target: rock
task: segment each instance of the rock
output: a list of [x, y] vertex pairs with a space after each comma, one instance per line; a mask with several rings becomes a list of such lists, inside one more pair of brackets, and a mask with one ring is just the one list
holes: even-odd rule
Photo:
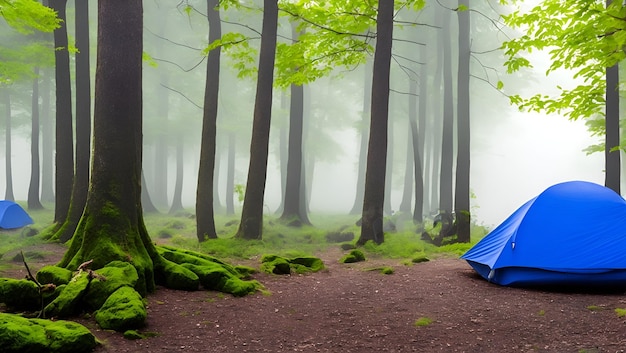
[[61, 353], [77, 353], [90, 352], [96, 347], [97, 343], [95, 338], [88, 329], [77, 323], [62, 320], [54, 321], [39, 319], [27, 319], [17, 315], [0, 313], [0, 345], [2, 352], [7, 353], [38, 352]]
[[138, 329], [144, 326], [147, 316], [147, 311], [141, 295], [135, 290], [128, 286], [124, 286], [115, 291], [95, 314], [96, 322], [104, 329], [111, 329], [119, 332], [123, 332], [129, 330]]

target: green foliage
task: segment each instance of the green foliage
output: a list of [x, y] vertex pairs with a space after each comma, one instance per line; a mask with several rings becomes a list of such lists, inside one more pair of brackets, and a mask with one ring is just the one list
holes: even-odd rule
[[561, 69], [572, 70], [579, 83], [576, 87], [569, 89], [558, 87], [560, 94], [555, 97], [539, 94], [526, 98], [512, 95], [511, 102], [524, 110], [562, 113], [571, 119], [588, 118], [604, 115], [605, 69], [622, 61], [626, 56], [623, 50], [626, 40], [626, 10], [621, 1], [614, 1], [607, 9], [603, 2], [584, 0], [568, 1], [566, 7], [560, 0], [546, 0], [527, 12], [523, 12], [519, 9], [504, 17], [505, 23], [511, 27], [523, 29], [526, 34], [504, 43], [503, 48], [508, 59], [506, 65], [509, 72], [517, 71], [525, 67], [531, 67], [530, 61], [520, 55], [538, 50], [548, 50], [552, 64], [545, 74]]
[[342, 257], [339, 261], [341, 263], [352, 263], [364, 261], [366, 259], [364, 254], [361, 250], [355, 249], [353, 250], [352, 250], [347, 254]]
[[30, 34], [35, 30], [45, 32], [50, 32], [59, 27], [60, 20], [57, 18], [56, 14], [51, 8], [44, 6], [39, 2], [34, 0], [0, 0], [0, 14], [9, 25], [19, 32], [26, 34]]
[[617, 316], [621, 318], [622, 317], [626, 316], [626, 309], [622, 308], [615, 308], [614, 310]]

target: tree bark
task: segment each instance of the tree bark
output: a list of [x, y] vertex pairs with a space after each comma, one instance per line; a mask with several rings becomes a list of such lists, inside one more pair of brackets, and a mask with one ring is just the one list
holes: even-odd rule
[[76, 54], [76, 80], [75, 84], [76, 96], [76, 125], [75, 168], [71, 199], [67, 219], [56, 235], [61, 242], [65, 242], [71, 238], [75, 231], [84, 209], [88, 193], [91, 145], [91, 84], [89, 28], [89, 19], [88, 0], [79, 0], [75, 2], [76, 36], [76, 46], [78, 50]]
[[60, 27], [54, 30], [55, 60], [56, 105], [55, 182], [55, 208], [54, 223], [60, 227], [68, 216], [74, 177], [74, 151], [70, 71], [69, 54], [68, 47], [66, 6], [67, 0], [49, 0], [50, 7], [55, 10], [61, 20]]
[[44, 209], [39, 198], [40, 172], [39, 144], [40, 134], [39, 94], [39, 71], [40, 73], [39, 67], [35, 67], [34, 72], [33, 86], [31, 108], [32, 115], [31, 124], [31, 172], [27, 200], [27, 206], [29, 210], [33, 210]]
[[267, 167], [273, 89], [273, 79], [277, 34], [278, 0], [264, 0], [263, 22], [261, 40], [258, 75], [250, 152], [250, 159], [241, 220], [236, 237], [246, 239], [262, 239], [263, 214], [263, 207]]
[[370, 135], [368, 147], [364, 200], [362, 216], [361, 235], [357, 242], [360, 246], [370, 240], [378, 244], [384, 243], [383, 222], [383, 206], [384, 202], [388, 120], [390, 67], [392, 43], [394, 7], [394, 0], [379, 0], [378, 4], [377, 25], [377, 38], [375, 50], [373, 72], [370, 129]]
[[[457, 86], [457, 136], [458, 142], [457, 147], [457, 151], [455, 199], [455, 210], [457, 226], [457, 242], [470, 242], [471, 221], [470, 204], [470, 90], [470, 10], [465, 11], [457, 11], [459, 30], [459, 52]], [[458, 7], [469, 6], [469, 0], [458, 0]]]
[[[208, 53], [204, 102], [202, 136], [197, 190], [196, 197], [196, 215], [197, 237], [200, 242], [210, 238], [217, 238], [217, 234], [215, 229], [214, 210], [214, 174], [216, 151], [216, 125], [218, 109], [219, 83], [221, 47], [219, 46]], [[207, 0], [209, 29], [209, 44], [221, 38], [221, 25], [218, 4], [219, 0]]]
[[232, 131], [228, 133], [228, 145], [227, 162], [226, 185], [226, 215], [232, 215], [235, 213], [234, 208], [234, 185], [235, 163], [236, 141], [236, 134]]

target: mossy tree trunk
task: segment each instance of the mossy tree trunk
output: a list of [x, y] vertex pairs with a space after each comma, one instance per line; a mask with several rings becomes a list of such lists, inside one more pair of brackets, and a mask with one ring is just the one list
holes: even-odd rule
[[114, 0], [98, 2], [98, 48], [95, 90], [93, 167], [91, 181], [85, 210], [72, 239], [70, 247], [59, 265], [74, 270], [83, 262], [93, 260], [92, 268], [99, 268], [114, 260], [130, 261], [137, 269], [140, 279], [137, 289], [141, 292], [152, 291], [155, 285], [154, 268], [163, 263], [149, 237], [143, 222], [141, 199], [142, 121], [142, 0]]

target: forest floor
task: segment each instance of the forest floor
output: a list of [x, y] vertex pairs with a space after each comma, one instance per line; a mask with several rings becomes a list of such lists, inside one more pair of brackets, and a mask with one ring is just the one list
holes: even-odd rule
[[[77, 320], [88, 327], [102, 342], [95, 353], [133, 352], [435, 352], [626, 352], [626, 320], [614, 311], [626, 307], [626, 297], [621, 293], [562, 292], [508, 288], [491, 284], [478, 277], [465, 261], [449, 257], [442, 257], [423, 263], [407, 266], [393, 259], [371, 259], [357, 264], [341, 264], [337, 261], [343, 254], [338, 248], [317, 255], [324, 259], [327, 269], [313, 274], [282, 276], [262, 274], [254, 275], [268, 291], [240, 298], [209, 291], [182, 292], [160, 288], [148, 297], [148, 321], [142, 332], [154, 336], [138, 340], [126, 340], [118, 333], [100, 330], [92, 319], [84, 318]], [[59, 245], [47, 244], [38, 246], [47, 255], [29, 263], [33, 270], [57, 262], [65, 249]], [[3, 256], [1, 276], [18, 278], [26, 275], [22, 264]], [[396, 271], [388, 276], [372, 269], [391, 265]], [[259, 265], [251, 262], [245, 265]]]

